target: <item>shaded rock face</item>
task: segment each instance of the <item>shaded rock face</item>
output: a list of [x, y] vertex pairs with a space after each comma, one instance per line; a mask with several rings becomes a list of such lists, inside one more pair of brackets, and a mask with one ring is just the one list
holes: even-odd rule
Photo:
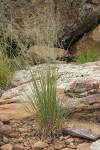
[[92, 50], [90, 49], [98, 50], [99, 52], [100, 48], [100, 26], [99, 24], [96, 28], [89, 33], [76, 43], [75, 43], [71, 49], [73, 50], [71, 51], [75, 51], [78, 52], [76, 51], [87, 50]]
[[[7, 29], [8, 31], [12, 29], [13, 31], [12, 33], [15, 38], [19, 39], [19, 38], [28, 46], [31, 44], [37, 44], [37, 41], [47, 44], [52, 45], [62, 46], [66, 49], [72, 45], [78, 39], [85, 33], [89, 31], [89, 30], [97, 25], [100, 21], [100, 5], [99, 1], [87, 0], [76, 0], [78, 1], [70, 0], [21, 0], [23, 1], [17, 0], [8, 0], [4, 1], [0, 0], [1, 6], [0, 11], [1, 9], [1, 13], [5, 13], [2, 22], [6, 17], [6, 23], [7, 21], [8, 25]], [[59, 39], [59, 45], [57, 42]]]

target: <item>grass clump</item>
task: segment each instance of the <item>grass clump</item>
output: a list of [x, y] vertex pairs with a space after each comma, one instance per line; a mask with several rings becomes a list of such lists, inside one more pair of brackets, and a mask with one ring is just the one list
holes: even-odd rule
[[7, 65], [2, 61], [0, 59], [0, 87], [2, 88], [7, 85], [10, 78], [10, 76]]
[[32, 74], [33, 86], [33, 92], [35, 92], [35, 97], [30, 98], [28, 95], [30, 107], [27, 107], [27, 108], [29, 112], [35, 119], [35, 120], [43, 131], [47, 134], [49, 133], [53, 133], [53, 131], [60, 129], [63, 123], [64, 123], [64, 119], [65, 119], [63, 115], [63, 111], [61, 111], [61, 107], [58, 104], [56, 89], [56, 84], [57, 73], [54, 67], [52, 70], [49, 64], [46, 69], [46, 73], [45, 76], [43, 75], [41, 71], [39, 71], [39, 80], [38, 82]]
[[0, 55], [0, 88], [4, 88], [4, 87], [8, 86], [10, 80], [13, 72], [13, 69], [9, 60], [5, 58]]
[[83, 64], [89, 62], [94, 62], [100, 60], [100, 51], [95, 49], [90, 49], [86, 50], [82, 50], [76, 53], [74, 57], [74, 61], [80, 64]]

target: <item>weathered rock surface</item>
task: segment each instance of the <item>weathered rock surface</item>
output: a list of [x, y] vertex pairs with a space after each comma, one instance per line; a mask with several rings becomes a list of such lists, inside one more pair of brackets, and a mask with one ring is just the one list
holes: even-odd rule
[[[84, 97], [84, 96], [88, 96], [92, 94], [100, 94], [100, 63], [99, 61], [97, 62], [91, 63], [87, 63], [82, 65], [70, 64], [59, 64], [51, 65], [51, 68], [56, 65], [58, 72], [57, 89], [64, 91], [65, 89], [65, 93], [71, 89], [75, 89], [70, 91], [70, 95], [78, 97], [80, 95]], [[4, 92], [3, 93], [1, 98], [4, 99], [10, 98], [19, 99], [27, 99], [27, 94], [26, 96], [25, 92], [28, 92], [26, 93], [34, 98], [34, 92], [31, 90], [33, 89], [32, 80], [31, 74], [29, 69], [26, 70], [18, 71], [17, 71], [13, 77], [11, 83], [14, 88], [11, 88], [11, 89]], [[44, 69], [44, 75], [46, 68], [45, 70], [46, 65], [44, 64], [36, 66], [30, 68], [38, 82], [39, 77], [38, 74], [38, 68], [41, 68], [41, 66], [43, 71]]]
[[34, 144], [34, 150], [40, 150], [46, 147], [48, 147], [48, 144], [44, 142], [40, 141], [39, 141], [35, 143]]
[[7, 99], [3, 100], [5, 99], [0, 99], [0, 105], [2, 105], [14, 103], [20, 103], [21, 101], [17, 99]]
[[91, 49], [98, 50], [98, 54], [99, 53], [100, 47], [100, 25], [97, 26], [97, 27], [85, 36], [74, 45], [73, 44], [72, 51], [77, 51], [86, 50], [90, 49], [91, 51]]
[[1, 146], [1, 150], [12, 150], [13, 148], [14, 147], [10, 144], [6, 144], [6, 145]]
[[80, 98], [80, 103], [82, 103], [88, 105], [92, 105], [98, 103], [99, 105], [100, 101], [100, 94], [96, 94], [88, 96], [87, 96], [83, 98]]
[[66, 61], [69, 57], [70, 59], [70, 56], [68, 52], [69, 51], [63, 50], [65, 49], [56, 48], [52, 48], [45, 46], [39, 45], [41, 46], [35, 45], [31, 47], [27, 50], [27, 59], [29, 60], [30, 64], [39, 63], [41, 63], [49, 61], [53, 62], [54, 61], [55, 63], [55, 60], [61, 60], [66, 59]]
[[14, 147], [14, 149], [19, 150], [24, 150], [24, 146], [21, 144], [15, 144]]
[[100, 150], [100, 140], [99, 140], [95, 142], [91, 145], [90, 150]]
[[13, 88], [4, 93], [1, 98], [4, 99], [12, 99], [12, 98], [20, 100], [26, 100], [30, 97], [29, 96], [33, 97], [34, 100], [34, 94], [33, 90], [34, 92], [33, 86], [31, 81], [30, 83], [26, 83], [22, 85], [15, 88]]
[[[7, 117], [7, 120], [12, 119], [21, 119], [26, 117], [29, 116], [29, 115], [25, 109], [25, 102], [24, 104], [22, 103], [17, 102], [19, 103], [14, 102], [16, 103], [9, 103], [9, 101], [7, 105], [7, 103], [4, 104], [3, 102], [3, 105], [0, 105], [0, 119], [1, 121], [5, 119], [4, 118], [6, 119]], [[1, 129], [2, 131], [2, 128]]]
[[83, 144], [79, 144], [77, 147], [77, 150], [90, 150], [90, 145], [92, 144], [88, 143], [81, 143]]
[[[43, 42], [47, 44], [52, 43], [56, 44], [56, 40], [55, 36], [60, 41], [59, 44], [61, 44], [62, 43], [65, 48], [67, 48], [74, 42], [83, 34], [88, 31], [93, 27], [100, 22], [100, 4], [99, 0], [76, 0], [78, 1], [70, 0], [66, 0], [68, 1], [62, 0], [31, 0], [27, 1], [27, 0], [22, 1], [18, 0], [14, 1], [8, 0], [4, 1], [0, 0], [1, 6], [1, 12], [0, 13], [4, 11], [4, 15], [2, 21], [6, 18], [6, 22], [9, 23], [7, 29], [8, 31], [11, 30], [10, 25], [12, 28], [12, 32], [10, 33], [14, 33], [14, 37], [20, 38], [27, 45], [31, 43], [36, 43], [39, 41], [43, 43]], [[11, 19], [12, 16], [12, 21]], [[2, 10], [3, 7], [3, 11]]]
[[75, 137], [79, 137], [91, 140], [96, 140], [100, 138], [100, 135], [95, 134], [90, 131], [86, 129], [78, 128], [67, 128], [63, 130], [63, 132], [65, 135], [69, 135], [67, 134], [71, 135]]
[[[93, 121], [89, 120], [91, 119], [89, 117], [87, 121], [85, 118], [85, 121], [82, 114], [78, 112], [78, 113], [80, 116], [79, 120], [78, 118], [77, 120], [78, 115], [74, 117], [69, 118], [68, 124], [67, 122], [65, 128], [65, 129], [68, 128], [70, 129], [77, 128], [81, 129], [79, 128], [84, 129], [86, 130], [84, 131], [90, 131], [90, 132], [95, 134], [96, 135], [100, 135], [100, 127], [99, 123], [97, 123]], [[87, 114], [85, 115], [88, 115], [88, 111]]]
[[100, 81], [95, 80], [91, 79], [93, 80], [85, 79], [80, 80], [78, 79], [79, 80], [75, 79], [77, 80], [73, 82], [70, 86], [71, 87], [67, 89], [66, 87], [65, 90], [66, 95], [70, 96], [71, 97], [85, 97], [89, 95], [98, 94], [99, 97], [100, 91]]

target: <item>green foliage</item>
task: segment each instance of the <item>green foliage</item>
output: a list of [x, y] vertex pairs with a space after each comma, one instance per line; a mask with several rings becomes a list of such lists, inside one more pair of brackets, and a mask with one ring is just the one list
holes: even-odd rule
[[30, 107], [28, 107], [26, 106], [28, 111], [31, 115], [35, 117], [36, 122], [37, 122], [41, 129], [47, 133], [51, 133], [56, 130], [60, 128], [64, 122], [63, 122], [64, 120], [63, 111], [61, 111], [61, 107], [58, 104], [56, 89], [56, 81], [57, 73], [55, 68], [51, 69], [50, 68], [49, 64], [46, 69], [45, 77], [40, 70], [39, 72], [39, 81], [37, 81], [33, 75], [32, 73], [33, 85], [33, 92], [35, 92], [35, 97], [29, 97], [28, 95]]
[[[24, 56], [18, 56], [16, 58], [12, 52], [11, 50], [11, 52], [12, 54], [8, 57], [7, 52], [7, 48], [8, 46], [6, 41], [7, 40], [3, 41], [4, 40], [0, 41], [0, 88], [4, 88], [9, 85], [10, 80], [12, 75], [16, 70], [25, 68], [26, 63], [25, 65], [24, 61], [25, 63], [24, 59]], [[14, 57], [9, 57], [12, 56]]]
[[88, 62], [94, 62], [100, 60], [100, 50], [93, 49], [89, 49], [87, 50], [82, 50], [76, 53], [74, 57], [75, 62], [82, 64]]
[[0, 86], [1, 88], [5, 87], [8, 83], [10, 79], [11, 75], [11, 74], [8, 62], [7, 62], [4, 60], [0, 60]]
[[9, 84], [10, 79], [13, 72], [13, 69], [9, 60], [3, 57], [1, 53], [0, 55], [0, 87], [3, 88]]

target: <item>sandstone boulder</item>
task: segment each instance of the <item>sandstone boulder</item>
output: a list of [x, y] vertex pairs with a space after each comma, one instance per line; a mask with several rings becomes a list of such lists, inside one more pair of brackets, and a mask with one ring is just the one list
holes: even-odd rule
[[69, 58], [70, 56], [68, 52], [69, 51], [63, 50], [65, 49], [55, 48], [51, 48], [46, 46], [42, 46], [41, 44], [41, 46], [35, 45], [31, 47], [29, 48], [31, 49], [27, 50], [27, 55], [28, 59], [31, 64], [36, 63], [40, 63], [49, 61], [53, 62], [54, 61], [55, 63], [55, 60], [63, 60]]
[[[87, 88], [89, 93], [92, 89], [92, 95], [93, 93], [94, 95], [93, 91], [97, 93], [94, 94], [98, 94], [100, 93], [100, 88], [98, 84], [100, 83], [100, 63], [99, 61], [97, 62], [88, 63], [80, 65], [79, 65], [71, 63], [69, 64], [54, 64], [51, 66], [57, 66], [58, 72], [59, 77], [57, 81], [57, 90], [58, 88], [60, 92], [65, 90], [66, 95], [68, 95], [67, 92], [69, 90], [71, 95], [78, 96], [78, 91], [75, 90], [80, 90], [79, 95], [85, 94], [83, 96], [83, 97], [88, 95], [87, 90]], [[12, 99], [10, 98], [17, 99], [27, 99], [25, 98], [27, 97], [25, 93], [26, 91], [28, 95], [34, 97], [33, 87], [32, 82], [32, 77], [30, 71], [33, 73], [35, 78], [38, 82], [39, 78], [38, 70], [42, 68], [44, 75], [46, 70], [46, 66], [45, 64], [41, 64], [41, 65], [30, 67], [30, 69], [17, 71], [14, 75], [11, 82], [12, 86], [12, 88], [7, 90], [8, 91], [4, 91], [1, 98], [4, 99]], [[89, 82], [90, 90], [88, 89], [87, 85]], [[83, 90], [85, 90], [85, 92], [82, 91], [84, 87], [87, 87]], [[75, 92], [73, 94], [73, 90], [77, 91]], [[74, 83], [74, 87], [72, 89], [72, 87]], [[78, 87], [81, 86], [81, 88]], [[79, 83], [78, 85], [76, 84]], [[2, 101], [1, 102], [2, 104]]]
[[[4, 133], [2, 134], [6, 133], [7, 134], [8, 132], [8, 135], [10, 130], [8, 126], [8, 125], [11, 118], [16, 119], [21, 119], [26, 117], [30, 115], [26, 112], [25, 107], [25, 102], [23, 103], [18, 103], [14, 102], [16, 103], [8, 103], [7, 105], [7, 103], [0, 105], [0, 133]], [[2, 125], [4, 124], [7, 126]], [[4, 101], [6, 101], [5, 99]]]
[[74, 49], [74, 51], [89, 50], [89, 49], [92, 50], [90, 49], [99, 50], [100, 53], [100, 25], [97, 26], [97, 27], [85, 36], [75, 44], [74, 45], [72, 48], [72, 52]]

